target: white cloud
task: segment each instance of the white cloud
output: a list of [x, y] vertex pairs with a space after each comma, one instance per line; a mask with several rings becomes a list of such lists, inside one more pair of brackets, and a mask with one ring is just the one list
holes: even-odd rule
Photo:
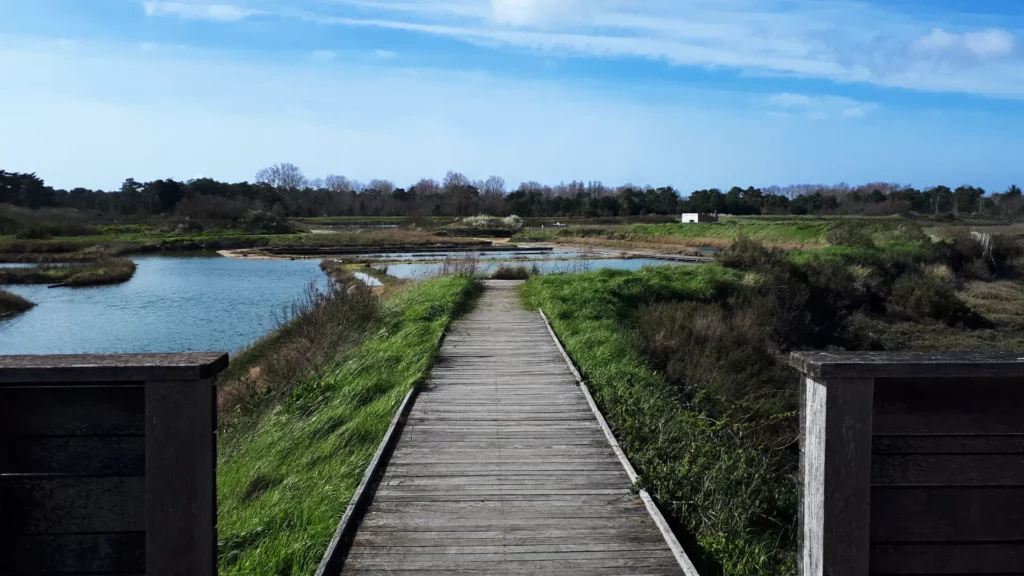
[[804, 117], [814, 120], [822, 120], [832, 118], [852, 119], [865, 117], [879, 109], [878, 103], [860, 102], [849, 98], [834, 96], [815, 96], [793, 93], [781, 93], [769, 97], [767, 102], [776, 109], [769, 111], [769, 114], [789, 116], [798, 112]]
[[200, 4], [188, 2], [181, 2], [157, 0], [146, 0], [143, 4], [145, 13], [149, 16], [175, 16], [186, 19], [195, 19], [225, 22], [236, 22], [255, 15], [266, 14], [262, 11], [249, 9], [229, 4]]
[[[952, 15], [948, 22], [925, 22], [909, 13], [888, 8], [884, 3], [838, 0], [823, 2], [777, 0], [450, 0], [330, 0], [347, 9], [306, 13], [304, 17], [323, 23], [354, 27], [373, 27], [452, 38], [483, 47], [525, 49], [545, 57], [638, 58], [663, 61], [671, 65], [733, 69], [749, 75], [797, 76], [830, 80], [839, 83], [861, 83], [929, 91], [970, 93], [1001, 97], [1024, 98], [1024, 61], [1017, 53], [1015, 32], [990, 25], [1012, 26], [1014, 21], [999, 22], [992, 18], [973, 17], [975, 28], [957, 32], [948, 31], [964, 22]], [[925, 26], [935, 26], [929, 34], [920, 35]]]
[[311, 57], [315, 60], [324, 61], [332, 61], [336, 59], [337, 55], [336, 51], [328, 50], [315, 50], [311, 53]]
[[377, 58], [383, 60], [392, 60], [399, 56], [395, 52], [387, 50], [379, 49], [375, 49], [374, 53]]
[[916, 40], [911, 46], [912, 50], [916, 53], [930, 55], [961, 52], [968, 53], [981, 58], [986, 58], [1013, 55], [1016, 45], [1016, 37], [1010, 32], [1000, 29], [992, 29], [974, 32], [960, 33], [948, 32], [941, 28], [933, 28], [928, 34]]
[[784, 107], [806, 107], [811, 105], [812, 99], [806, 95], [790, 93], [784, 93], [780, 94], [774, 95], [770, 98], [772, 104]]

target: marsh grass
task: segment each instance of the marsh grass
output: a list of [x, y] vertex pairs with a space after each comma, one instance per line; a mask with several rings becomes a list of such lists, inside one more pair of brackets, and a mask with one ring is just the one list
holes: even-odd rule
[[281, 400], [260, 414], [255, 424], [227, 430], [219, 439], [218, 489], [219, 573], [223, 575], [253, 575], [312, 574], [393, 415], [406, 393], [425, 378], [436, 356], [438, 340], [451, 321], [469, 306], [479, 289], [476, 281], [467, 275], [436, 278], [400, 287], [381, 303], [378, 314], [359, 331], [355, 345], [343, 350], [280, 396]]
[[536, 264], [528, 267], [524, 265], [520, 265], [514, 266], [506, 264], [502, 264], [490, 275], [491, 279], [504, 280], [527, 280], [532, 277], [540, 274], [540, 270]]
[[130, 280], [136, 271], [136, 264], [130, 259], [106, 257], [83, 264], [54, 265], [46, 264], [24, 267], [0, 268], [0, 283], [9, 284], [50, 284], [64, 286], [81, 287], [121, 283]]
[[253, 420], [255, 415], [281, 400], [297, 384], [310, 376], [326, 362], [351, 347], [378, 313], [378, 300], [367, 286], [346, 270], [336, 269], [329, 274], [330, 280], [326, 288], [320, 289], [313, 281], [307, 286], [304, 295], [278, 314], [278, 328], [233, 358], [229, 367], [219, 378], [218, 408], [225, 423], [242, 425]]
[[4, 290], [0, 289], [0, 318], [10, 317], [28, 310], [36, 305], [32, 302], [20, 296]]
[[1003, 247], [1006, 266], [992, 266], [971, 242], [867, 241], [855, 234], [844, 233], [844, 244], [791, 253], [744, 237], [717, 253], [717, 263], [699, 267], [660, 267], [631, 272], [605, 270], [587, 274], [530, 278], [523, 291], [528, 306], [543, 308], [591, 387], [597, 401], [642, 480], [699, 559], [702, 575], [796, 574], [798, 375], [786, 366], [785, 357], [793, 349], [851, 349], [930, 350], [991, 349], [1024, 351], [1024, 293], [1014, 281], [983, 282], [972, 278], [970, 267], [986, 266], [990, 273], [1014, 274], [1015, 248]]

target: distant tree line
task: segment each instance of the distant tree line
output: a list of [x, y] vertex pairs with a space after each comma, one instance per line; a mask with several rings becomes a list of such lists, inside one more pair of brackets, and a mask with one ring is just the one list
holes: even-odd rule
[[1024, 205], [1019, 187], [1013, 186], [1001, 193], [987, 194], [982, 188], [937, 186], [921, 190], [891, 183], [876, 183], [858, 186], [801, 185], [784, 187], [713, 189], [696, 190], [685, 196], [672, 187], [606, 186], [599, 182], [576, 181], [552, 186], [526, 181], [510, 192], [502, 178], [495, 176], [477, 182], [453, 170], [441, 182], [425, 178], [404, 189], [384, 179], [362, 183], [337, 175], [309, 180], [296, 165], [284, 163], [259, 170], [253, 182], [227, 183], [207, 178], [177, 181], [171, 179], [142, 182], [127, 178], [118, 190], [54, 189], [35, 174], [0, 171], [0, 202], [28, 208], [63, 207], [106, 215], [137, 216], [168, 214], [189, 218], [238, 219], [251, 210], [262, 210], [281, 216], [466, 216], [484, 213], [499, 216], [514, 214], [526, 217], [602, 217], [676, 214], [684, 211], [744, 215], [773, 214], [842, 214], [887, 215], [911, 212], [960, 215], [975, 214], [1007, 220], [1024, 220]]

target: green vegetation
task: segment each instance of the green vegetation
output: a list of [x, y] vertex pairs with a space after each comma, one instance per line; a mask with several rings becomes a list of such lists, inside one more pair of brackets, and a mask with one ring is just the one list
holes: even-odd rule
[[866, 218], [842, 219], [814, 217], [800, 218], [791, 217], [783, 219], [770, 218], [724, 217], [717, 223], [685, 224], [645, 224], [605, 226], [571, 226], [563, 228], [526, 229], [512, 238], [516, 241], [532, 242], [536, 241], [599, 244], [614, 246], [646, 245], [669, 248], [675, 246], [710, 246], [723, 247], [742, 236], [771, 245], [790, 248], [823, 246], [833, 243], [844, 243], [851, 229], [872, 242], [922, 238], [922, 233], [915, 222], [898, 218]]
[[0, 290], [0, 319], [9, 317], [27, 311], [36, 305], [25, 298], [4, 290]]
[[1024, 291], [1005, 279], [1021, 272], [1022, 246], [996, 239], [988, 253], [979, 242], [965, 235], [939, 241], [874, 243], [851, 233], [845, 240], [855, 243], [792, 254], [743, 238], [719, 252], [718, 263], [699, 267], [668, 267], [531, 278], [523, 290], [528, 306], [543, 308], [594, 392], [595, 398], [641, 477], [641, 481], [683, 533], [693, 536], [688, 545], [703, 566], [701, 574], [794, 574], [796, 569], [798, 376], [785, 365], [788, 352], [797, 349], [983, 349], [988, 342], [1003, 341], [1002, 349], [1024, 350]]
[[399, 288], [382, 302], [379, 312], [358, 331], [361, 338], [290, 387], [275, 394], [279, 400], [254, 414], [255, 422], [239, 422], [224, 430], [219, 446], [218, 489], [221, 574], [312, 574], [394, 413], [406, 393], [425, 378], [435, 356], [439, 338], [450, 322], [470, 304], [479, 287], [468, 275], [433, 279]]
[[0, 284], [53, 284], [65, 286], [82, 287], [122, 283], [131, 279], [136, 270], [136, 264], [129, 259], [105, 257], [85, 264], [51, 265], [39, 265], [23, 267], [0, 268]]
[[522, 265], [514, 266], [502, 264], [491, 274], [491, 279], [502, 280], [526, 280], [532, 277], [540, 274], [539, 270], [536, 264], [528, 267]]

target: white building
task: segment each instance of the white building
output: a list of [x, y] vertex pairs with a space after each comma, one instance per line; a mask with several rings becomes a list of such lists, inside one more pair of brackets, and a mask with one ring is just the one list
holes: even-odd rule
[[682, 213], [681, 223], [713, 223], [718, 222], [718, 215], [697, 213]]

